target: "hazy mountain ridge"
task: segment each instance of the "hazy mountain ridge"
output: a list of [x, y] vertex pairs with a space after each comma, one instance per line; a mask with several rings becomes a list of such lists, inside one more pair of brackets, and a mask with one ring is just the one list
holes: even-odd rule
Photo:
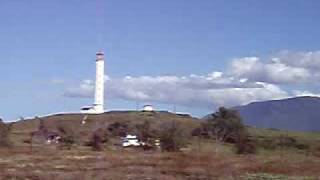
[[286, 99], [251, 103], [247, 105], [235, 107], [233, 108], [238, 110], [242, 117], [245, 123], [252, 126], [267, 128], [274, 128], [291, 130], [302, 131], [320, 131], [320, 97], [312, 97], [306, 96], [304, 97], [298, 97]]

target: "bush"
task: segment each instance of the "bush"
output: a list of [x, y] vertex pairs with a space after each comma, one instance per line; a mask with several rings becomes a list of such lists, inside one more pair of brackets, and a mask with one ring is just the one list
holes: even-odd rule
[[61, 137], [59, 141], [61, 150], [62, 149], [66, 149], [70, 150], [72, 146], [76, 143], [76, 139], [75, 130], [69, 126], [58, 126], [58, 129], [57, 127], [60, 137]]
[[236, 140], [235, 146], [237, 155], [238, 154], [255, 154], [256, 152], [256, 144], [253, 140], [249, 139], [248, 133], [249, 134], [246, 130], [247, 129], [242, 129], [244, 130], [239, 131], [238, 136]]
[[186, 135], [181, 127], [182, 126], [178, 123], [174, 121], [170, 122], [172, 123], [165, 123], [161, 125], [160, 132], [160, 137], [161, 147], [163, 151], [167, 151], [174, 152], [179, 151], [182, 147], [186, 146], [187, 142], [186, 139]]
[[202, 124], [202, 126], [197, 128], [193, 129], [191, 133], [191, 136], [205, 138], [209, 138], [210, 136], [210, 135], [207, 128], [206, 129], [205, 124]]
[[108, 130], [111, 134], [111, 135], [115, 136], [119, 136], [122, 137], [126, 136], [129, 130], [129, 126], [125, 123], [116, 122], [114, 123], [113, 123], [108, 126]]
[[158, 130], [155, 129], [151, 127], [150, 121], [147, 120], [145, 121], [141, 124], [139, 124], [135, 125], [135, 128], [139, 138], [141, 141], [146, 142], [151, 141], [149, 140], [157, 138], [159, 134]]
[[236, 152], [239, 154], [248, 154], [255, 153], [256, 151], [256, 145], [252, 142], [249, 139], [249, 134], [246, 129], [239, 114], [236, 110], [224, 108], [225, 107], [220, 107], [218, 112], [215, 113], [211, 115], [211, 118], [209, 118], [203, 127], [206, 127], [211, 134], [216, 137], [215, 138], [217, 143], [222, 142], [233, 143], [235, 144]]
[[13, 144], [12, 143], [10, 140], [9, 135], [10, 137], [11, 124], [5, 124], [1, 119], [0, 122], [0, 147], [9, 147]]
[[234, 110], [221, 107], [218, 112], [215, 113], [211, 115], [211, 118], [209, 118], [204, 126], [208, 128], [208, 131], [214, 135], [218, 143], [219, 142], [227, 142], [225, 141], [233, 142], [237, 142], [238, 137], [239, 139], [240, 133], [244, 132], [245, 127], [242, 122], [242, 120], [238, 112]]
[[255, 144], [253, 142], [246, 140], [244, 141], [240, 142], [242, 141], [240, 141], [235, 144], [236, 149], [236, 153], [239, 154], [254, 154], [256, 153], [256, 149], [257, 149]]
[[256, 145], [260, 148], [262, 148], [268, 150], [275, 150], [278, 146], [278, 142], [277, 144], [276, 139], [268, 137], [259, 137], [263, 139], [257, 139], [256, 141]]
[[295, 147], [297, 142], [296, 139], [292, 138], [293, 137], [284, 136], [280, 136], [275, 139], [278, 145], [282, 147]]
[[309, 150], [310, 149], [310, 145], [306, 144], [296, 144], [295, 147], [296, 148], [300, 150]]
[[257, 144], [258, 146], [264, 149], [270, 150], [274, 150], [276, 149], [278, 145], [277, 144], [274, 140], [275, 139], [262, 139], [264, 140], [259, 140]]
[[90, 141], [89, 145], [92, 146], [92, 150], [97, 151], [101, 151], [102, 149], [102, 144], [107, 142], [108, 141], [108, 137], [104, 130], [101, 128], [98, 129], [94, 131]]
[[320, 157], [320, 145], [318, 145], [313, 148], [312, 149], [312, 154], [317, 157]]

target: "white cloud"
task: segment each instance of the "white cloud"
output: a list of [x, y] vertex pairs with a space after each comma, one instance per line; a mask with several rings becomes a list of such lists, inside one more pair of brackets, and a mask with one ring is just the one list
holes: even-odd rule
[[209, 94], [215, 102], [214, 103], [215, 106], [230, 106], [247, 104], [251, 102], [275, 99], [280, 99], [288, 97], [288, 94], [277, 86], [275, 85], [264, 83], [258, 83], [264, 87], [260, 88], [252, 88], [248, 89], [238, 88], [233, 88], [217, 90], [211, 90], [210, 89]]
[[281, 52], [275, 55], [276, 56], [279, 58], [279, 61], [290, 66], [297, 67], [301, 67], [315, 71], [316, 70], [320, 70], [320, 51], [308, 52], [299, 52], [285, 51], [281, 51]]
[[[171, 103], [187, 106], [194, 106], [212, 108], [219, 106], [231, 106], [248, 103], [252, 101], [275, 99], [287, 97], [287, 94], [275, 85], [264, 83], [248, 83], [242, 79], [237, 79], [228, 77], [224, 77], [221, 73], [212, 73], [206, 76], [191, 75], [187, 77], [167, 76], [148, 76], [134, 77], [128, 76], [121, 79], [113, 79], [109, 78], [106, 82], [106, 92], [109, 97], [114, 97], [129, 100], [140, 101], [145, 102], [150, 101], [154, 102]], [[69, 97], [93, 97], [94, 85], [92, 81], [88, 80], [83, 80], [78, 88], [71, 88], [64, 94]]]
[[84, 98], [93, 97], [94, 88], [94, 84], [92, 80], [88, 80], [88, 79], [86, 80], [82, 80], [79, 86], [80, 87], [77, 87], [67, 88], [65, 92], [64, 91], [64, 96], [69, 97], [79, 97]]
[[290, 84], [305, 83], [303, 84], [313, 83], [316, 81], [320, 80], [320, 51], [308, 52], [302, 52], [282, 51], [267, 58], [253, 57], [249, 57], [237, 58], [233, 59], [228, 67], [227, 71], [230, 76], [241, 77], [246, 78], [252, 82], [259, 81], [278, 84], [282, 85], [286, 84]]
[[245, 78], [249, 80], [254, 82], [259, 81], [278, 84], [286, 84], [299, 83], [306, 82], [310, 80], [312, 76], [309, 70], [304, 68], [290, 66], [281, 62], [279, 59], [275, 58], [270, 59], [270, 61], [265, 63], [261, 61], [258, 57], [247, 57], [243, 58], [234, 59], [231, 63], [228, 70], [231, 76], [233, 76], [241, 78]]
[[[141, 76], [137, 77], [129, 76], [113, 79], [106, 75], [106, 92], [107, 96], [129, 100], [149, 102], [158, 102], [189, 106], [193, 106], [213, 108], [220, 106], [232, 106], [250, 103], [250, 102], [285, 98], [295, 96], [303, 96], [307, 95], [314, 96], [320, 96], [320, 94], [312, 93], [308, 91], [285, 91], [287, 85], [294, 86], [298, 84], [305, 85], [320, 79], [320, 73], [316, 72], [320, 69], [320, 51], [312, 52], [293, 52], [283, 51], [268, 58], [252, 57], [234, 58], [224, 73], [216, 71], [206, 75], [200, 75], [192, 74], [188, 76]], [[93, 97], [94, 87], [94, 82], [91, 80], [83, 80], [78, 87], [68, 88], [65, 93], [65, 96], [72, 97]]]
[[316, 97], [320, 97], [320, 94], [319, 93], [315, 93], [308, 91], [306, 91], [294, 90], [292, 94], [294, 95], [292, 96], [309, 96]]

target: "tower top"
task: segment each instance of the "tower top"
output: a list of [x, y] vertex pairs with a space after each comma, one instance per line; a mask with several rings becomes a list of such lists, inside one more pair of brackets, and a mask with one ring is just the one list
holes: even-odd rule
[[102, 60], [103, 62], [104, 58], [104, 55], [103, 50], [102, 52], [101, 50], [97, 52], [96, 55], [96, 60], [98, 61]]
[[101, 50], [100, 50], [95, 54], [98, 55], [104, 55], [104, 52]]

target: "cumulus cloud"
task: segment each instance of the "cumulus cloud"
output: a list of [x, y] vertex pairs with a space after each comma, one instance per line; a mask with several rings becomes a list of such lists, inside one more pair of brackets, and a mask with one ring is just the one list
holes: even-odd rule
[[[255, 57], [245, 57], [233, 59], [224, 72], [219, 72], [215, 71], [206, 75], [199, 75], [193, 74], [186, 76], [141, 76], [137, 77], [129, 76], [121, 78], [111, 78], [106, 75], [106, 93], [108, 97], [121, 98], [121, 99], [146, 102], [157, 102], [181, 105], [214, 108], [218, 106], [233, 106], [250, 103], [250, 102], [285, 98], [295, 96], [320, 96], [320, 94], [312, 93], [308, 91], [290, 91], [295, 85], [306, 84], [320, 79], [320, 74], [316, 72], [320, 71], [320, 51], [312, 52], [295, 52], [283, 51], [267, 58]], [[93, 97], [94, 89], [94, 82], [91, 80], [84, 80], [76, 87], [67, 88], [64, 95], [68, 97]], [[288, 89], [288, 85], [292, 86]]]
[[[287, 93], [275, 85], [260, 82], [252, 83], [245, 80], [228, 77], [224, 77], [223, 73], [214, 72], [206, 76], [192, 75], [186, 77], [168, 76], [147, 76], [133, 77], [129, 76], [119, 79], [113, 79], [109, 78], [106, 82], [106, 92], [109, 97], [114, 97], [129, 100], [149, 102], [173, 103], [186, 106], [194, 106], [212, 108], [219, 106], [231, 106], [248, 103], [252, 101], [256, 101], [272, 99], [277, 99], [287, 97]], [[92, 81], [84, 79], [78, 87], [68, 89], [65, 95], [69, 97], [93, 97], [94, 89], [94, 85]]]
[[312, 78], [311, 73], [308, 69], [300, 67], [291, 66], [282, 62], [281, 59], [276, 58], [272, 58], [269, 62], [263, 62], [257, 57], [245, 57], [243, 58], [239, 58], [232, 61], [229, 67], [229, 72], [231, 76], [246, 78], [254, 82], [258, 81], [279, 84], [284, 84], [301, 83], [309, 81]]
[[301, 67], [312, 70], [312, 71], [316, 71], [320, 70], [320, 51], [308, 52], [298, 52], [286, 51], [282, 51], [274, 56], [278, 57], [279, 61], [290, 66], [295, 67]]

